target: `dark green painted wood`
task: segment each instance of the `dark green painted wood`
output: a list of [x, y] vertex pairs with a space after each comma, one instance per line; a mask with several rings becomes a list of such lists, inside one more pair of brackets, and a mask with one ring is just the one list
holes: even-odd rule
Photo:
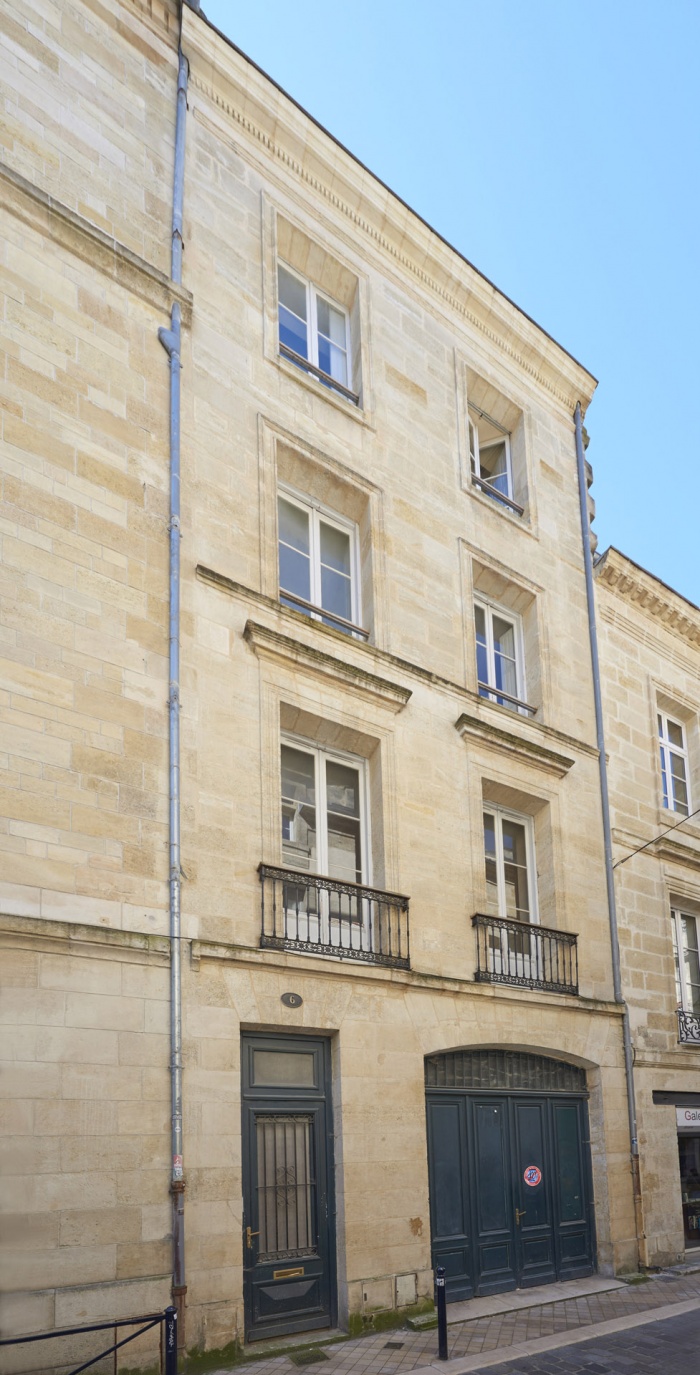
[[[320, 1037], [244, 1035], [242, 1039], [243, 1247], [245, 1331], [247, 1341], [334, 1326], [337, 1314], [333, 1190], [333, 1150], [329, 1043]], [[291, 1187], [306, 1170], [306, 1158], [300, 1166], [295, 1153], [278, 1160], [277, 1147], [271, 1150], [268, 1215], [276, 1224], [268, 1227], [275, 1245], [265, 1253], [260, 1250], [261, 1210], [258, 1164], [259, 1137], [266, 1132], [291, 1131], [290, 1121], [298, 1121], [299, 1140], [309, 1141], [310, 1200], [299, 1223], [297, 1195]], [[302, 1226], [305, 1245], [285, 1248], [285, 1238], [276, 1234], [277, 1198], [291, 1228]], [[246, 1244], [246, 1227], [253, 1233], [251, 1248]], [[279, 1271], [301, 1270], [302, 1274], [282, 1276]]]
[[[428, 1150], [433, 1264], [445, 1265], [448, 1301], [588, 1275], [595, 1269], [595, 1247], [586, 1096], [556, 1091], [547, 1094], [454, 1090], [454, 1075], [445, 1075], [453, 1080], [450, 1088], [427, 1087]], [[532, 1165], [542, 1176], [533, 1187], [525, 1182], [525, 1170]], [[433, 1056], [429, 1086], [441, 1078]], [[567, 1083], [567, 1076], [548, 1075], [550, 1084]]]

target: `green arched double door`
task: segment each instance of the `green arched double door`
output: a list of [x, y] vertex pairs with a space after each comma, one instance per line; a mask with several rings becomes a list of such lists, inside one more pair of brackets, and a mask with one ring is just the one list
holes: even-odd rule
[[433, 1055], [426, 1059], [426, 1092], [433, 1265], [445, 1266], [448, 1301], [584, 1276], [596, 1269], [585, 1070], [544, 1056], [499, 1050], [472, 1050]]

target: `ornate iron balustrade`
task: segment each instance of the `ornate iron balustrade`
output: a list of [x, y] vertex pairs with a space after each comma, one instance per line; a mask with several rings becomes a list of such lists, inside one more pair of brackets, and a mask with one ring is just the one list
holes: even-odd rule
[[409, 899], [405, 896], [309, 873], [260, 864], [261, 896], [261, 947], [296, 951], [309, 954], [331, 956], [399, 968], [410, 969], [409, 930]]
[[679, 1043], [688, 1044], [700, 1044], [700, 1015], [679, 1009], [677, 1010], [678, 1020], [678, 1039]]
[[472, 920], [476, 935], [477, 957], [476, 981], [497, 983], [576, 995], [578, 991], [577, 935], [532, 924], [475, 913]]

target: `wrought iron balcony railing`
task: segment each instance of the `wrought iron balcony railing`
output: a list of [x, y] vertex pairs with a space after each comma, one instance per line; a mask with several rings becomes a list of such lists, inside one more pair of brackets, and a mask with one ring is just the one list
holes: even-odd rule
[[700, 1045], [700, 1015], [680, 1009], [677, 1010], [678, 1019], [678, 1039], [679, 1043], [688, 1044], [696, 1044]]
[[577, 935], [522, 922], [475, 913], [472, 919], [476, 934], [477, 958], [476, 981], [504, 984], [570, 994], [578, 994]]
[[410, 968], [409, 931], [409, 898], [357, 884], [261, 863], [259, 870], [261, 885], [261, 947], [336, 957], [406, 969]]

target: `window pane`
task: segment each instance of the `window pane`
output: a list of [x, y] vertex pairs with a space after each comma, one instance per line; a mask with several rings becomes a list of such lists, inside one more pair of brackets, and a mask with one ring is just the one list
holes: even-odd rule
[[253, 1081], [254, 1085], [306, 1087], [315, 1087], [314, 1052], [269, 1051], [255, 1049], [253, 1053]]
[[481, 476], [498, 490], [509, 496], [509, 490], [506, 445], [504, 441], [480, 447], [479, 453]]
[[306, 285], [291, 274], [281, 263], [278, 267], [278, 291], [280, 305], [285, 307], [303, 322], [307, 320], [307, 294]]
[[517, 672], [515, 654], [515, 633], [513, 625], [494, 614], [492, 618], [494, 645], [495, 686], [502, 688], [513, 696], [517, 696]]
[[662, 781], [663, 801], [664, 807], [671, 807], [671, 802], [669, 792], [669, 781], [667, 773], [666, 762], [667, 751], [665, 745], [660, 746], [660, 754]]
[[324, 610], [330, 611], [348, 620], [352, 620], [351, 553], [351, 542], [348, 534], [320, 521], [321, 584], [321, 604]]
[[686, 782], [685, 763], [684, 758], [669, 751], [673, 790], [673, 806], [675, 810], [687, 814], [688, 810], [688, 795]]
[[[352, 610], [351, 583], [350, 579], [322, 566], [321, 573], [321, 602], [323, 609], [350, 621], [352, 620]], [[329, 618], [327, 623], [333, 625], [333, 621]]]
[[326, 772], [329, 876], [342, 881], [360, 883], [362, 879], [362, 862], [360, 812], [360, 777], [358, 769], [329, 760], [326, 763]]
[[317, 860], [316, 831], [315, 760], [313, 755], [283, 744], [281, 752], [282, 794], [282, 842], [283, 862], [291, 867], [316, 873]]
[[283, 307], [280, 307], [279, 322], [279, 333], [280, 343], [291, 349], [305, 359], [308, 357], [307, 327]]
[[502, 829], [505, 885], [506, 893], [506, 915], [510, 918], [529, 921], [529, 901], [527, 875], [527, 854], [525, 826], [502, 817]]
[[307, 296], [306, 286], [292, 275], [280, 264], [278, 268], [279, 328], [279, 342], [304, 357], [308, 359]]
[[683, 1002], [681, 984], [681, 975], [675, 913], [672, 913], [672, 938], [674, 957], [676, 990], [677, 1002], [680, 1008]]
[[689, 1010], [700, 1014], [700, 963], [698, 945], [697, 923], [693, 917], [682, 916], [681, 920], [682, 924], [684, 951], [684, 976]]
[[310, 600], [310, 573], [309, 520], [308, 513], [281, 497], [278, 500], [279, 545], [279, 575], [280, 587], [305, 599]]
[[279, 572], [280, 588], [296, 595], [307, 601], [310, 601], [310, 559], [280, 543], [279, 552]]
[[476, 427], [473, 422], [469, 417], [468, 424], [470, 463], [472, 472], [475, 476], [479, 476], [478, 449], [478, 437]]
[[346, 323], [344, 313], [318, 295], [317, 298], [317, 316], [319, 332], [325, 336], [332, 343], [337, 345], [344, 351], [346, 347]]
[[678, 724], [669, 719], [667, 722], [668, 732], [668, 738], [671, 744], [683, 749], [684, 747], [682, 727]]
[[[489, 675], [486, 630], [486, 618], [484, 610], [481, 606], [475, 605], [474, 611], [475, 617], [476, 644], [477, 654], [477, 678], [480, 683], [489, 683]], [[479, 690], [481, 696], [489, 696], [483, 688]]]
[[308, 555], [310, 546], [309, 539], [309, 513], [281, 497], [278, 500], [279, 538], [287, 544], [303, 552]]
[[344, 386], [347, 386], [347, 361], [345, 351], [328, 341], [324, 336], [319, 333], [318, 338], [318, 364], [319, 368]]
[[320, 521], [320, 540], [321, 562], [329, 567], [350, 576], [350, 538], [348, 534]]
[[496, 855], [495, 817], [488, 813], [483, 813], [485, 863], [485, 871], [487, 890], [487, 913], [494, 916], [499, 914]]

